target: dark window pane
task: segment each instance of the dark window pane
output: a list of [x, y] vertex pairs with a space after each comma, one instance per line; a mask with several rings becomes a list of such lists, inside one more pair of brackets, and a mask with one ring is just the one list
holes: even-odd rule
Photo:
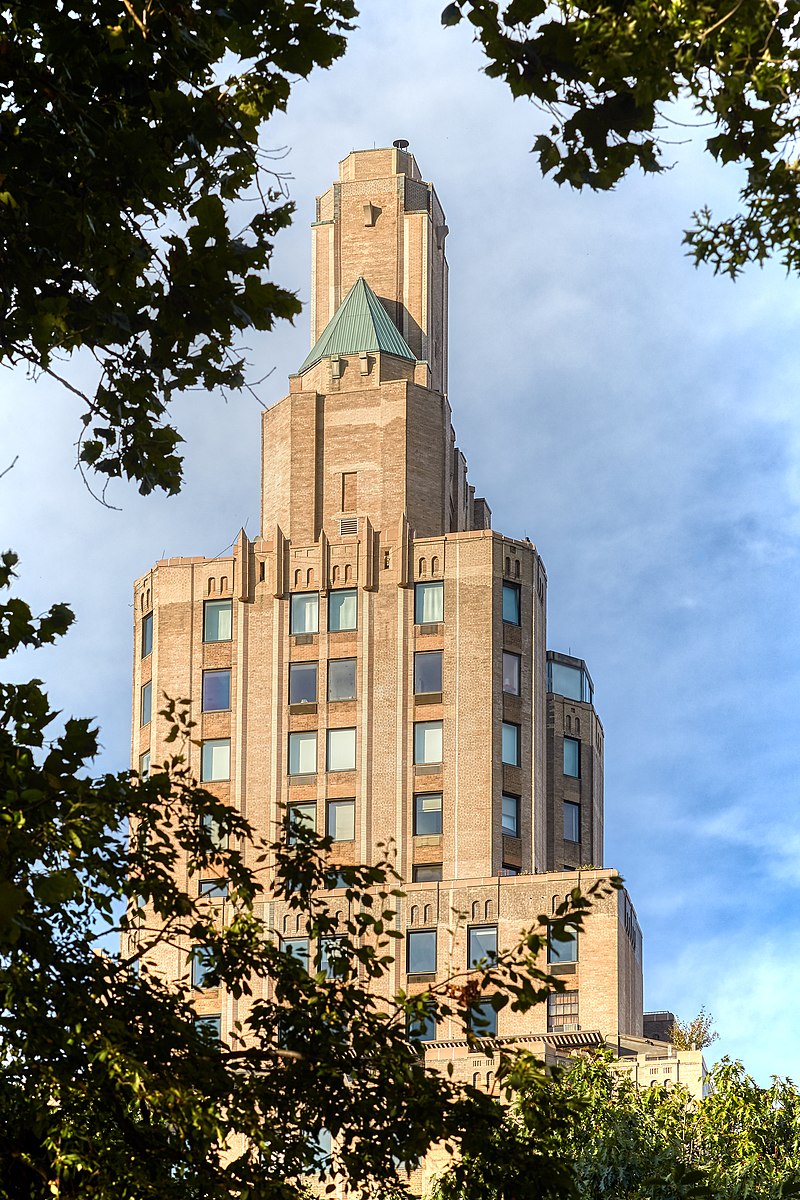
[[151, 611], [142, 618], [141, 631], [141, 657], [144, 658], [151, 654], [152, 650], [153, 630], [153, 615]]
[[195, 1028], [200, 1035], [213, 1042], [219, 1042], [221, 1035], [221, 1015], [203, 1015], [195, 1017], [194, 1022]]
[[519, 585], [511, 583], [504, 583], [502, 589], [502, 618], [504, 622], [516, 625], [520, 625], [521, 621], [520, 614], [520, 590]]
[[230, 710], [230, 669], [222, 669], [203, 672], [203, 684], [202, 707], [204, 712]]
[[434, 1015], [428, 1011], [423, 1013], [409, 1018], [408, 1027], [408, 1034], [409, 1040], [417, 1042], [430, 1042], [436, 1040], [436, 1023]]
[[330, 660], [328, 666], [328, 701], [352, 700], [356, 698], [356, 658]]
[[490, 1001], [484, 1001], [472, 1007], [469, 1024], [471, 1031], [478, 1037], [497, 1037], [497, 1014]]
[[317, 662], [304, 662], [302, 663], [291, 663], [289, 667], [289, 704], [315, 703], [317, 699]]
[[412, 871], [412, 882], [437, 882], [442, 880], [442, 863], [437, 864], [418, 864], [413, 866]]
[[204, 607], [204, 624], [203, 641], [210, 642], [230, 641], [232, 637], [232, 601], [230, 600], [206, 601]]
[[141, 705], [140, 722], [142, 726], [149, 724], [151, 720], [152, 706], [152, 683], [150, 681], [141, 688]]
[[414, 657], [414, 667], [415, 671], [414, 688], [416, 694], [433, 693], [440, 693], [442, 689], [442, 651], [417, 652]]
[[569, 802], [564, 802], [564, 839], [578, 844], [581, 840], [580, 827], [580, 805]]
[[192, 986], [198, 990], [209, 986], [208, 977], [211, 971], [213, 959], [211, 952], [207, 947], [198, 946], [193, 949], [191, 962]]
[[409, 932], [407, 936], [407, 973], [411, 974], [420, 973], [434, 973], [436, 969], [436, 931], [419, 931], [417, 932]]
[[419, 836], [436, 836], [442, 834], [442, 795], [438, 793], [425, 793], [414, 796], [414, 835]]

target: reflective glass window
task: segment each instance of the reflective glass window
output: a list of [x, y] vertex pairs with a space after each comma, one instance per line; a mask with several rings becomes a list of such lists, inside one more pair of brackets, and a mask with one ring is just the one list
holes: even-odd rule
[[314, 662], [295, 662], [289, 664], [289, 704], [296, 704], [315, 703], [317, 699], [317, 678], [318, 664]]
[[290, 634], [298, 634], [318, 633], [319, 625], [319, 594], [315, 592], [293, 593], [290, 600]]
[[427, 722], [416, 722], [414, 728], [414, 763], [419, 764], [436, 764], [442, 762], [443, 737], [442, 732], [442, 721], [431, 721]]
[[331, 591], [329, 594], [328, 605], [329, 631], [348, 631], [357, 629], [357, 590], [353, 589]]
[[433, 651], [417, 652], [414, 656], [414, 688], [415, 694], [435, 693], [442, 693], [442, 650]]
[[503, 651], [502, 661], [503, 671], [503, 691], [509, 694], [520, 695], [521, 666], [521, 659], [519, 655], [507, 651]]
[[502, 586], [502, 618], [505, 623], [520, 625], [521, 621], [520, 588], [518, 584], [505, 582]]
[[444, 618], [443, 604], [444, 596], [444, 581], [419, 582], [415, 586], [415, 624], [422, 624], [441, 623]]
[[204, 642], [217, 642], [230, 641], [232, 637], [232, 600], [206, 600], [204, 606], [204, 619], [203, 638]]
[[580, 778], [580, 744], [579, 740], [569, 737], [564, 737], [563, 760], [564, 775], [576, 778]]
[[356, 765], [356, 728], [345, 728], [343, 729], [332, 729], [327, 731], [327, 770], [332, 772], [354, 770]]
[[427, 931], [412, 931], [407, 934], [407, 974], [430, 973], [436, 973], [436, 961], [437, 937], [435, 929]]
[[520, 763], [520, 750], [519, 741], [520, 730], [518, 725], [507, 722], [502, 722], [502, 762], [506, 764], [518, 766]]
[[328, 664], [328, 700], [332, 702], [339, 701], [352, 700], [356, 698], [356, 658], [330, 660]]
[[442, 835], [442, 793], [424, 793], [414, 796], [414, 834], [418, 836], [431, 836]]
[[230, 669], [203, 671], [202, 690], [202, 708], [203, 712], [218, 711], [224, 711], [230, 709], [231, 679]]
[[214, 739], [203, 741], [201, 749], [201, 782], [230, 780], [230, 739]]
[[317, 769], [317, 731], [290, 732], [288, 745], [289, 769], [289, 775], [315, 774]]

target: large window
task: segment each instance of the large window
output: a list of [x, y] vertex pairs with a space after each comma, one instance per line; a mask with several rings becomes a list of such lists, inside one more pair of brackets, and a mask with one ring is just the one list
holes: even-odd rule
[[219, 642], [230, 641], [232, 637], [232, 600], [206, 600], [204, 606], [204, 617], [203, 638], [204, 642]]
[[289, 704], [300, 704], [315, 703], [317, 699], [317, 672], [318, 664], [314, 662], [295, 662], [289, 664]]
[[356, 728], [345, 728], [343, 729], [332, 729], [327, 731], [327, 768], [329, 772], [354, 770], [356, 765]]
[[571, 926], [558, 928], [551, 925], [548, 936], [548, 963], [573, 963], [578, 961], [578, 942], [577, 931]]
[[573, 700], [592, 703], [593, 691], [587, 672], [579, 667], [548, 659], [547, 666], [547, 691], [560, 695]]
[[442, 876], [443, 864], [437, 863], [435, 864], [417, 864], [412, 867], [412, 882], [422, 883], [437, 882], [442, 881]]
[[520, 695], [521, 667], [521, 660], [520, 656], [514, 653], [503, 651], [502, 661], [503, 669], [503, 691], [509, 694]]
[[436, 973], [437, 941], [436, 930], [427, 930], [425, 931], [412, 931], [407, 933], [407, 974]]
[[314, 831], [316, 827], [316, 801], [299, 804], [291, 804], [287, 810], [288, 843], [293, 844], [297, 839], [297, 830], [302, 827]]
[[144, 658], [150, 655], [152, 651], [153, 635], [153, 613], [149, 612], [143, 616], [141, 626], [141, 657]]
[[330, 660], [328, 664], [328, 698], [329, 702], [354, 700], [356, 696], [356, 658]]
[[442, 793], [425, 793], [414, 796], [414, 836], [431, 836], [442, 835]]
[[432, 581], [415, 584], [415, 624], [424, 624], [441, 623], [444, 618], [444, 586], [443, 581]]
[[329, 593], [328, 608], [329, 631], [349, 631], [357, 629], [357, 589], [352, 589], [333, 591]]
[[319, 594], [315, 592], [293, 593], [290, 599], [290, 634], [310, 634], [318, 632], [319, 622]]
[[415, 722], [414, 729], [414, 764], [437, 764], [442, 762], [443, 739], [442, 732], [442, 721]]
[[201, 749], [201, 782], [220, 781], [226, 781], [230, 779], [230, 738], [209, 740], [203, 741]]
[[191, 960], [191, 977], [192, 987], [199, 990], [210, 986], [209, 978], [213, 965], [213, 957], [210, 950], [203, 946], [195, 946], [192, 951]]
[[581, 842], [580, 817], [580, 804], [569, 802], [564, 802], [563, 809], [563, 835], [565, 840], [577, 843]]
[[520, 584], [504, 582], [502, 586], [502, 618], [504, 622], [519, 626], [521, 622]]
[[353, 841], [355, 837], [355, 799], [350, 799], [328, 800], [326, 827], [327, 836], [338, 842]]
[[470, 1014], [469, 1027], [472, 1033], [478, 1037], [497, 1037], [497, 1014], [491, 1002], [487, 1000], [472, 1006]]
[[288, 751], [289, 767], [288, 774], [293, 775], [303, 775], [316, 773], [317, 767], [317, 731], [303, 731], [289, 734]]
[[442, 650], [414, 653], [414, 688], [415, 694], [442, 693]]
[[564, 737], [563, 762], [563, 770], [565, 775], [576, 778], [580, 778], [580, 744], [579, 740], [571, 737]]
[[578, 1019], [579, 1015], [577, 990], [572, 990], [561, 993], [550, 993], [548, 997], [548, 1005], [547, 1022], [548, 1032], [557, 1032], [566, 1028], [578, 1028]]
[[152, 708], [152, 683], [148, 681], [141, 689], [140, 714], [140, 723], [143, 727], [151, 722]]
[[497, 925], [492, 925], [470, 927], [468, 931], [468, 943], [467, 966], [471, 968], [476, 966], [480, 963], [494, 963], [497, 958]]
[[203, 671], [202, 686], [202, 708], [203, 712], [230, 710], [231, 682], [231, 672], [229, 668], [207, 671]]
[[502, 722], [502, 760], [503, 764], [520, 766], [520, 728], [516, 723]]
[[516, 837], [520, 837], [520, 822], [519, 818], [520, 800], [518, 796], [507, 793], [502, 793], [502, 830], [504, 834]]

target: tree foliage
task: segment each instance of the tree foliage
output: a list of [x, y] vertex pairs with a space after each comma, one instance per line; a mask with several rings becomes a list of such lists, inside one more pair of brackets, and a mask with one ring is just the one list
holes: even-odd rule
[[706, 148], [720, 164], [739, 163], [744, 176], [738, 212], [718, 220], [704, 207], [684, 237], [695, 260], [736, 277], [746, 264], [776, 255], [790, 271], [800, 271], [800, 167], [796, 149], [800, 132], [800, 3], [796, 0], [690, 0], [676, 5], [659, 0], [514, 0], [500, 5], [493, 0], [454, 0], [442, 13], [446, 26], [468, 19], [488, 58], [487, 74], [506, 80], [514, 97], [532, 99], [551, 120], [533, 144], [543, 173], [577, 188], [611, 189], [634, 165], [651, 174], [668, 168], [688, 119], [702, 130]]
[[80, 460], [104, 475], [134, 478], [145, 493], [158, 486], [175, 493], [180, 485], [179, 434], [166, 418], [170, 399], [193, 388], [241, 388], [245, 383], [244, 354], [234, 348], [239, 334], [246, 329], [266, 330], [301, 311], [296, 295], [264, 277], [276, 233], [290, 221], [292, 209], [258, 147], [258, 134], [269, 115], [286, 106], [292, 80], [341, 56], [355, 10], [351, 0], [76, 0], [8, 0], [0, 10], [0, 364], [24, 363], [64, 379], [61, 362], [81, 348], [96, 361], [97, 387], [87, 395]]
[[[192, 730], [181, 705], [169, 701], [163, 711], [176, 753], [144, 780], [125, 774], [93, 779], [86, 769], [97, 748], [97, 733], [86, 720], [68, 719], [60, 733], [49, 734], [56, 717], [39, 682], [0, 685], [0, 1136], [0, 1197], [16, 1200], [171, 1200], [258, 1197], [285, 1200], [303, 1195], [308, 1175], [338, 1176], [369, 1194], [404, 1185], [404, 1165], [417, 1164], [433, 1143], [442, 1142], [475, 1159], [492, 1147], [494, 1170], [518, 1176], [531, 1150], [507, 1134], [500, 1100], [428, 1068], [410, 1032], [427, 1015], [457, 1021], [475, 1054], [484, 1053], [479, 1020], [481, 1002], [524, 1012], [560, 985], [536, 965], [549, 929], [581, 928], [592, 900], [578, 892], [484, 969], [445, 980], [422, 994], [392, 994], [388, 982], [398, 932], [394, 918], [400, 885], [389, 857], [373, 866], [330, 867], [330, 842], [301, 827], [265, 845], [237, 811], [195, 786], [182, 757]], [[23, 601], [9, 596], [0, 603], [0, 659], [18, 647], [49, 644], [67, 629], [72, 616], [63, 605], [36, 619]], [[207, 984], [220, 985], [233, 997], [249, 997], [248, 1014], [223, 1046], [197, 1023], [190, 963], [199, 955]], [[563, 1115], [534, 1064], [501, 1049], [498, 1079], [508, 1095], [523, 1083], [544, 1097], [537, 1119], [542, 1134]], [[284, 948], [268, 917], [275, 898], [288, 902], [313, 950], [310, 966]], [[198, 878], [211, 872], [228, 881], [223, 920], [218, 906], [198, 895]], [[185, 968], [183, 978], [164, 980], [157, 971], [157, 950], [166, 947]], [[541, 1186], [557, 1195], [564, 1184], [560, 1163], [541, 1161]], [[326, 892], [340, 874], [347, 884], [344, 927]], [[0, 588], [9, 588], [16, 559], [8, 553], [0, 559]], [[327, 1133], [335, 1139], [331, 1162], [320, 1147]]]
[[683, 1022], [676, 1018], [670, 1033], [670, 1041], [679, 1050], [702, 1050], [718, 1039], [719, 1034], [713, 1027], [713, 1017], [702, 1008], [699, 1014], [690, 1021]]

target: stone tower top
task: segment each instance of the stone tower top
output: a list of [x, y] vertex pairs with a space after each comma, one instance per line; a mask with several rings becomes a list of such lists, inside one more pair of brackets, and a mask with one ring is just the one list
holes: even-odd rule
[[339, 179], [317, 200], [316, 219], [313, 225], [311, 343], [313, 347], [359, 276], [366, 280], [418, 360], [428, 364], [432, 390], [447, 392], [447, 309], [448, 271], [444, 243], [448, 232], [444, 214], [433, 185], [423, 181], [413, 154], [395, 147], [381, 149], [353, 151], [339, 163]]

